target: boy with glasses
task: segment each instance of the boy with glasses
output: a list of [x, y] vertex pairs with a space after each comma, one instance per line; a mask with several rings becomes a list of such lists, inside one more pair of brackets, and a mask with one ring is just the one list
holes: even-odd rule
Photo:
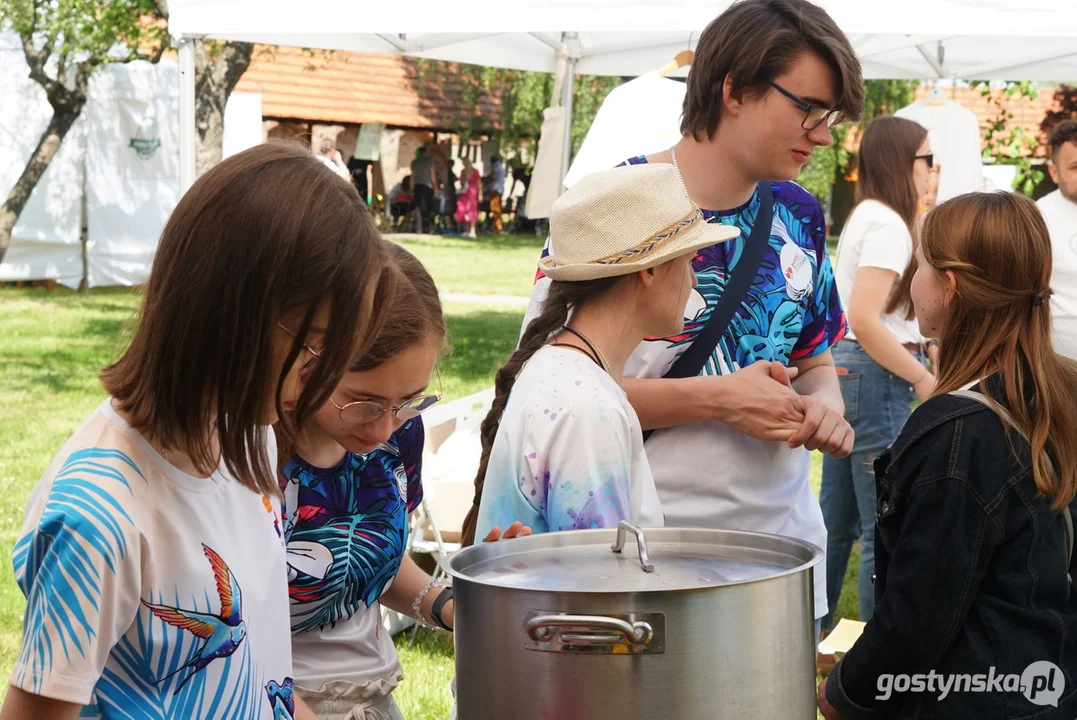
[[[702, 249], [693, 263], [698, 282], [685, 311], [685, 330], [675, 337], [651, 339], [639, 346], [626, 367], [625, 389], [645, 428], [655, 431], [645, 443], [668, 526], [692, 526], [769, 532], [800, 538], [825, 548], [827, 531], [809, 481], [810, 449], [845, 457], [853, 446], [830, 349], [847, 331], [827, 252], [823, 211], [812, 196], [793, 182], [816, 147], [831, 145], [830, 126], [844, 119], [858, 120], [864, 103], [860, 65], [847, 38], [823, 10], [805, 0], [742, 0], [713, 21], [700, 36], [684, 102], [681, 139], [672, 149], [627, 163], [672, 163], [682, 175], [682, 188], [711, 221], [740, 227], [738, 239]], [[815, 567], [815, 617], [827, 612], [824, 566]], [[539, 273], [525, 325], [538, 313], [549, 282]]]

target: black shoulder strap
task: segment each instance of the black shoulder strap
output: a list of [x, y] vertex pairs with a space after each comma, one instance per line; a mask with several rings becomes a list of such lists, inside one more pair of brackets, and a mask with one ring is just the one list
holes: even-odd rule
[[[756, 277], [769, 241], [773, 215], [773, 193], [769, 182], [758, 183], [759, 208], [749, 236], [743, 248], [742, 255], [707, 322], [688, 348], [674, 363], [664, 378], [684, 378], [697, 376], [704, 367], [730, 323]], [[653, 431], [647, 431], [644, 435], [645, 441]]]

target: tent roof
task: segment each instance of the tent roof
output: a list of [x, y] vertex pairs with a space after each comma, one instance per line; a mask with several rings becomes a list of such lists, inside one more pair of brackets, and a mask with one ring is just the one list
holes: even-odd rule
[[[309, 0], [298, 13], [294, 3], [281, 0], [170, 0], [170, 28], [176, 36], [201, 36], [303, 47], [406, 54], [444, 60], [539, 71], [553, 71], [561, 51], [578, 56], [577, 73], [607, 75], [639, 75], [663, 66], [680, 50], [694, 47], [701, 30], [731, 3], [727, 0], [518, 0], [498, 10], [479, 0], [460, 0], [451, 4], [429, 0], [411, 0], [405, 3], [356, 3], [352, 0]], [[1077, 16], [1071, 0], [824, 0], [820, 2], [849, 36], [862, 60], [865, 78], [944, 78], [1061, 81], [1077, 79]]]

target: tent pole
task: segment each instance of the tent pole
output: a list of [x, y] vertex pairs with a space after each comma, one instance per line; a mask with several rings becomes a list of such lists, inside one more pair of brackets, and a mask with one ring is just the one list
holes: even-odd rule
[[195, 66], [194, 43], [198, 40], [189, 36], [180, 37], [178, 49], [180, 86], [179, 99], [179, 166], [180, 196], [184, 194], [194, 182], [196, 175], [195, 80]]
[[571, 134], [572, 124], [575, 75], [575, 70], [578, 60], [578, 53], [574, 52], [575, 46], [576, 33], [565, 33], [568, 46], [574, 51], [568, 53], [565, 59], [565, 66], [561, 89], [562, 94], [560, 103], [564, 110], [566, 118], [563, 146], [563, 153], [561, 170], [562, 186], [562, 192], [564, 187], [563, 182], [569, 171], [572, 146], [572, 138]]

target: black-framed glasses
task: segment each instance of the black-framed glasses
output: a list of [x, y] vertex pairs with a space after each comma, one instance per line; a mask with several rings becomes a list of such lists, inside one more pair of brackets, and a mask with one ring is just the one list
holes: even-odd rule
[[438, 394], [424, 394], [415, 396], [398, 405], [387, 408], [379, 402], [370, 400], [357, 401], [339, 405], [330, 395], [330, 401], [337, 410], [340, 420], [347, 425], [364, 424], [378, 420], [385, 412], [392, 411], [398, 420], [405, 421], [417, 417], [441, 400], [443, 395], [443, 387], [439, 368], [435, 365], [435, 370], [438, 378], [439, 390]]
[[814, 105], [785, 89], [776, 83], [769, 81], [769, 85], [798, 105], [806, 113], [801, 125], [804, 130], [812, 131], [825, 121], [829, 128], [845, 119], [844, 114], [840, 108], [827, 108]]
[[[305, 343], [301, 343], [302, 347], [315, 358], [319, 358], [325, 350], [315, 350]], [[287, 334], [293, 338], [297, 338], [297, 335], [281, 323], [277, 321], [277, 325]]]
[[929, 169], [933, 168], [933, 153], [926, 153], [928, 154], [914, 156], [914, 160], [917, 159], [924, 159]]

